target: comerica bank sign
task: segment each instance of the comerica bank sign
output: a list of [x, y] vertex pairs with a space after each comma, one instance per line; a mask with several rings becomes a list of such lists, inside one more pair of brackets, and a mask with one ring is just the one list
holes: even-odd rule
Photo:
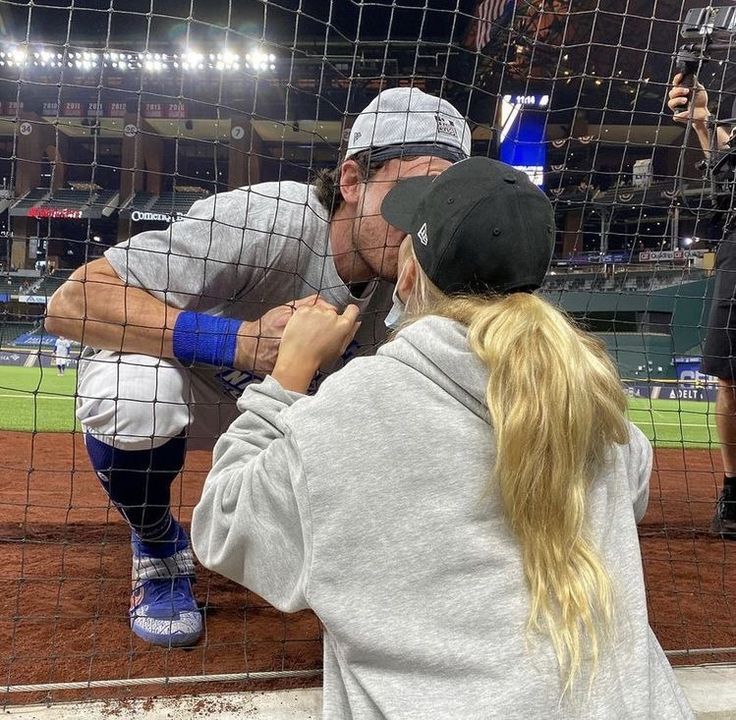
[[151, 222], [160, 222], [171, 223], [176, 222], [182, 219], [182, 216], [178, 213], [159, 213], [134, 210], [131, 214], [131, 222], [142, 222], [146, 221]]

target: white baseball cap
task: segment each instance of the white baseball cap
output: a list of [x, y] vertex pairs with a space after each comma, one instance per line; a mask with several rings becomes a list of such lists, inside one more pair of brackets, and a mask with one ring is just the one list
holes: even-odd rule
[[436, 156], [455, 162], [469, 157], [471, 149], [471, 131], [463, 116], [447, 101], [428, 94], [416, 88], [403, 87], [384, 90], [360, 113], [350, 131], [345, 160], [362, 151], [371, 150], [371, 161], [381, 161], [403, 156]]

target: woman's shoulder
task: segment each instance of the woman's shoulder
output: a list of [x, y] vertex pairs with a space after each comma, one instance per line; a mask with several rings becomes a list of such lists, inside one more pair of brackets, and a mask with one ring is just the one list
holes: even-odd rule
[[356, 418], [360, 413], [360, 409], [374, 407], [382, 395], [391, 392], [395, 398], [396, 386], [406, 385], [405, 374], [409, 369], [396, 359], [381, 355], [355, 357], [338, 371], [333, 373], [324, 380], [315, 394], [305, 398], [291, 406], [285, 419], [292, 426], [310, 421], [320, 422], [326, 417], [337, 417], [348, 414]]

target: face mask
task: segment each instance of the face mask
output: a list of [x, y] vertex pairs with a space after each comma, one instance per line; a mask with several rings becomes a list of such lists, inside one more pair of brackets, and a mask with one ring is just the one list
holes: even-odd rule
[[406, 303], [398, 296], [398, 286], [401, 275], [400, 275], [394, 288], [392, 296], [393, 304], [391, 309], [384, 320], [386, 327], [390, 330], [396, 330], [401, 323], [406, 313]]

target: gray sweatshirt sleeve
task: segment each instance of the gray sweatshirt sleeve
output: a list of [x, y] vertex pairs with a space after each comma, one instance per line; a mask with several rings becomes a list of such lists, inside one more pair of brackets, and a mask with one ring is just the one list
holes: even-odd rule
[[263, 383], [249, 385], [238, 403], [242, 413], [219, 440], [214, 449], [213, 466], [206, 480], [201, 498], [194, 510], [191, 531], [192, 548], [203, 565], [247, 587], [282, 611], [293, 612], [308, 607], [305, 597], [311, 545], [308, 504], [302, 468], [297, 448], [279, 420], [280, 413], [302, 395], [285, 390], [269, 376]]
[[142, 232], [107, 250], [105, 256], [121, 279], [132, 286], [143, 288], [162, 301], [174, 307], [205, 312], [231, 299], [249, 285], [258, 269], [263, 268], [277, 203], [274, 197], [250, 188], [241, 189], [213, 195], [193, 204], [185, 217], [174, 222], [166, 229]]
[[630, 454], [629, 469], [629, 482], [636, 523], [640, 522], [646, 513], [649, 495], [649, 489], [653, 460], [653, 452], [651, 444], [641, 430], [630, 423], [630, 435], [629, 450]]

